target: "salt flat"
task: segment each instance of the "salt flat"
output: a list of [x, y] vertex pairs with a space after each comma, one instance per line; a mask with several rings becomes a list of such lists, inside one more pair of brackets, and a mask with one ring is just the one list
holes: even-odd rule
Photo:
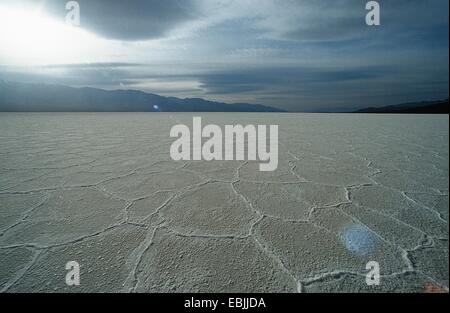
[[[204, 162], [175, 162], [170, 159], [169, 148], [174, 139], [169, 137], [170, 127], [179, 123], [190, 125], [193, 114], [112, 113], [86, 114], [49, 113], [25, 114], [8, 113], [0, 116], [0, 291], [6, 292], [423, 292], [431, 287], [449, 291], [448, 250], [449, 116], [286, 114], [201, 114], [204, 123], [225, 124], [279, 124], [279, 166], [276, 172], [259, 172], [257, 163], [236, 161]], [[67, 286], [65, 264], [76, 260], [81, 266], [81, 286]], [[367, 286], [365, 278], [368, 261], [378, 261], [382, 275], [380, 286]]]

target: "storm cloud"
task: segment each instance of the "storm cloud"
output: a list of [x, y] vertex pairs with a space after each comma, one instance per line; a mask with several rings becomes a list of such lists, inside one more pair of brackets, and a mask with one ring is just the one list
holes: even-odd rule
[[[119, 0], [77, 0], [80, 6], [80, 26], [105, 38], [129, 41], [159, 38], [165, 35], [171, 30], [194, 18], [198, 13], [199, 8], [194, 0], [131, 0], [127, 1]], [[6, 0], [16, 7], [23, 6], [29, 6], [36, 7], [58, 20], [64, 21], [67, 13], [66, 8], [67, 1], [61, 0]]]

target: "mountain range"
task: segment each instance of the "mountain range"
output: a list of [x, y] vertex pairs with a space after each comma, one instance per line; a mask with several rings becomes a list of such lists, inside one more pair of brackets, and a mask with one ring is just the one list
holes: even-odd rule
[[[167, 97], [135, 90], [106, 90], [87, 87], [77, 88], [59, 85], [21, 83], [0, 80], [0, 112], [286, 112], [284, 110], [264, 105], [244, 103], [227, 103], [210, 101], [199, 98], [185, 98]], [[412, 102], [381, 107], [371, 107], [351, 112], [352, 113], [394, 113], [449, 114], [449, 99], [436, 101]], [[323, 109], [315, 113], [326, 112], [329, 110]], [[345, 109], [340, 112], [350, 112]]]
[[21, 83], [4, 81], [0, 80], [0, 112], [284, 112], [283, 110], [263, 105], [243, 103], [235, 103], [231, 104], [206, 100], [198, 98], [186, 98], [166, 97], [134, 90], [106, 90], [94, 88], [76, 88], [58, 85], [38, 84]]
[[433, 101], [413, 102], [396, 105], [387, 106], [381, 107], [372, 107], [359, 110], [353, 113], [386, 113], [409, 114], [449, 114], [449, 98], [444, 100]]

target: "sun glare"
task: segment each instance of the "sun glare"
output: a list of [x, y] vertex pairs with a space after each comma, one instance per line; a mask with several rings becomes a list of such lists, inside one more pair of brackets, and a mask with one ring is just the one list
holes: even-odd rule
[[35, 64], [64, 63], [79, 61], [83, 61], [83, 56], [88, 53], [87, 49], [91, 49], [95, 44], [96, 39], [95, 36], [79, 28], [68, 25], [44, 15], [37, 10], [15, 9], [6, 8], [0, 6], [0, 63], [13, 63], [19, 65]]

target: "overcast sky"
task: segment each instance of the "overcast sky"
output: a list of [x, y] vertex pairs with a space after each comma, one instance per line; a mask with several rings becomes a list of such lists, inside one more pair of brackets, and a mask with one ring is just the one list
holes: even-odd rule
[[310, 110], [351, 108], [386, 105], [412, 101], [448, 98], [448, 26], [448, 0], [381, 0], [381, 26], [371, 28], [365, 24], [365, 0], [158, 0], [79, 0], [81, 11], [80, 28], [65, 25], [65, 0], [0, 0], [0, 78], [13, 81], [54, 83], [75, 86], [89, 86], [110, 89], [136, 89], [168, 96], [197, 97], [228, 102], [246, 102], [270, 105], [290, 110]]

